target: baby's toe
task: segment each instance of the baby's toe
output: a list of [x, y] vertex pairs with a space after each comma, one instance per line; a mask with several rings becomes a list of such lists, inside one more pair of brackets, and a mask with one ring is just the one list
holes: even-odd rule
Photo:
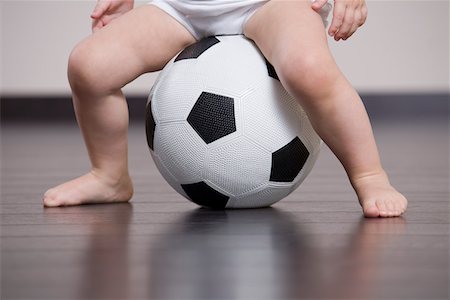
[[402, 195], [401, 207], [401, 211], [402, 213], [406, 211], [408, 203], [407, 199], [403, 196]]
[[400, 216], [402, 214], [404, 210], [403, 209], [403, 204], [398, 202], [396, 202], [395, 205], [395, 210], [396, 216]]
[[49, 207], [53, 207], [58, 206], [58, 198], [57, 193], [55, 189], [49, 189], [44, 195], [43, 200], [44, 206]]
[[388, 217], [392, 217], [396, 216], [396, 210], [397, 212], [396, 203], [392, 200], [391, 199], [386, 201], [387, 202], [386, 205], [388, 211], [387, 212]]
[[378, 217], [380, 213], [378, 208], [374, 201], [365, 201], [363, 204], [363, 212], [365, 217], [374, 218], [374, 217]]
[[49, 190], [45, 193], [43, 199], [43, 203], [45, 207], [55, 207], [67, 205], [65, 198], [67, 198], [66, 193], [57, 187]]
[[381, 200], [377, 200], [376, 203], [377, 206], [380, 212], [379, 216], [380, 215], [382, 217], [388, 217], [388, 213], [389, 211], [386, 205], [385, 201]]

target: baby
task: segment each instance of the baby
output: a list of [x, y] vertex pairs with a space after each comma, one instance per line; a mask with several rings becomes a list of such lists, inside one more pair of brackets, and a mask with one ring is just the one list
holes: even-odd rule
[[[368, 117], [360, 97], [340, 71], [330, 52], [322, 18], [329, 5], [326, 0], [318, 0], [312, 3], [308, 0], [287, 1], [225, 0], [194, 0], [172, 1], [156, 0], [149, 4], [133, 9], [133, 0], [99, 0], [91, 15], [93, 34], [77, 45], [70, 55], [68, 66], [68, 76], [73, 95], [74, 108], [88, 151], [92, 167], [89, 173], [48, 190], [43, 197], [44, 205], [48, 207], [74, 205], [89, 203], [124, 202], [129, 201], [133, 194], [133, 186], [128, 170], [127, 144], [128, 118], [127, 103], [120, 88], [144, 73], [161, 70], [169, 60], [185, 47], [206, 36], [224, 34], [242, 34], [254, 41], [266, 58], [274, 67], [284, 87], [300, 102], [316, 131], [341, 162], [356, 193], [365, 217], [398, 217], [406, 210], [407, 199], [392, 187], [382, 166]], [[366, 21], [367, 9], [364, 0], [334, 0], [333, 17], [328, 33], [335, 41], [346, 40]]]

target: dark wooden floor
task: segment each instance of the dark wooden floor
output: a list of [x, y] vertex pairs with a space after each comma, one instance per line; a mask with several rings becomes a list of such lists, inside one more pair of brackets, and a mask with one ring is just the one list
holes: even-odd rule
[[1, 147], [1, 299], [301, 299], [449, 299], [449, 161], [448, 152], [449, 142], [448, 119], [429, 119], [375, 122], [374, 127], [384, 164], [393, 182], [409, 199], [409, 208], [404, 217], [391, 219], [364, 219], [343, 170], [325, 146], [312, 173], [296, 192], [269, 209], [222, 211], [200, 209], [179, 196], [167, 185], [154, 167], [147, 149], [142, 124], [134, 124], [130, 129], [130, 161], [136, 192], [131, 204], [101, 205], [46, 209], [41, 206], [41, 196], [47, 188], [86, 171], [89, 165], [80, 134], [75, 126], [62, 123], [37, 124], [29, 123], [3, 124]]

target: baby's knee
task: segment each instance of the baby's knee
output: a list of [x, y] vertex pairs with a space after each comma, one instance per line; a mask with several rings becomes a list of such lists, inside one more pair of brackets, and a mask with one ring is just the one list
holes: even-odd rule
[[96, 91], [101, 92], [101, 91], [109, 88], [107, 85], [107, 75], [105, 75], [106, 63], [102, 57], [102, 53], [90, 42], [87, 40], [79, 43], [72, 51], [69, 57], [68, 66], [68, 76], [71, 87], [74, 91], [85, 91], [94, 92]]
[[335, 63], [331, 56], [326, 53], [311, 52], [311, 53], [300, 54], [293, 52], [295, 53], [285, 55], [278, 63], [278, 67], [277, 71], [285, 84], [289, 90], [298, 91], [308, 96], [314, 96], [321, 93], [325, 93], [332, 87], [333, 87], [338, 77], [339, 72]]

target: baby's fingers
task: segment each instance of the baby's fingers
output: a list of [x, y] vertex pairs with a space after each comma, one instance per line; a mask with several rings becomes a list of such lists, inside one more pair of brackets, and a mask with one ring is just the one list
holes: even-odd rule
[[332, 22], [329, 28], [328, 32], [330, 36], [335, 36], [339, 29], [343, 23], [345, 14], [346, 8], [345, 2], [337, 1], [336, 0], [334, 6]]
[[102, 20], [100, 19], [94, 19], [92, 23], [92, 32], [94, 32], [94, 33], [103, 27], [104, 27], [104, 24]]
[[319, 12], [322, 8], [324, 5], [328, 3], [328, 0], [314, 0], [314, 1], [311, 6], [312, 6], [313, 9], [317, 12]]
[[91, 14], [91, 18], [95, 19], [99, 19], [108, 9], [111, 3], [112, 2], [108, 1], [99, 0], [96, 5], [92, 13]]
[[360, 11], [361, 15], [361, 19], [359, 21], [358, 26], [362, 26], [366, 21], [368, 13], [367, 7], [365, 3], [365, 1], [361, 7]]
[[335, 34], [334, 38], [337, 42], [340, 39], [344, 39], [348, 38], [351, 34], [351, 31], [355, 22], [355, 11], [352, 9], [346, 9], [344, 19], [341, 26], [339, 28], [337, 34]]
[[343, 37], [344, 40], [346, 40], [354, 34], [354, 33], [358, 28], [358, 27], [362, 25], [361, 23], [362, 18], [361, 13], [358, 9], [357, 11], [355, 11], [354, 21], [352, 26], [349, 32], [348, 32], [346, 37]]
[[333, 20], [329, 30], [329, 34], [337, 41], [341, 39], [345, 40], [352, 36], [357, 29], [365, 23], [367, 16], [367, 8], [364, 0], [335, 0], [335, 7], [333, 16]]

